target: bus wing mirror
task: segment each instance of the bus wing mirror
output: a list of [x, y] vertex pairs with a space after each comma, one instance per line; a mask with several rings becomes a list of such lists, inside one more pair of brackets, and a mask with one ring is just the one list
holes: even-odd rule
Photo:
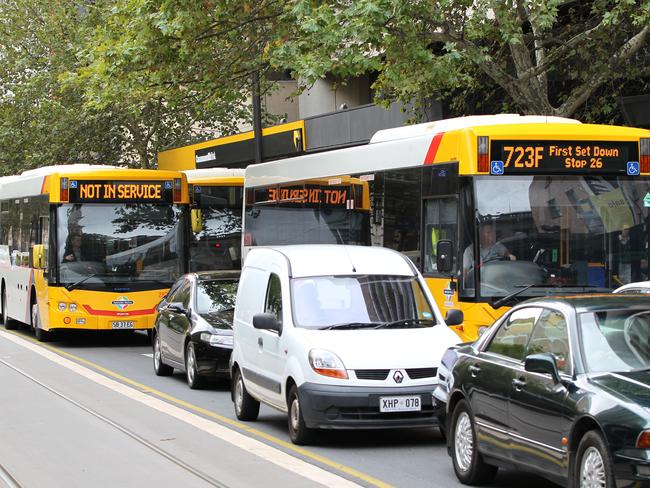
[[43, 244], [38, 244], [33, 246], [32, 254], [33, 268], [38, 269], [45, 269], [45, 250]]
[[456, 309], [451, 309], [446, 312], [445, 321], [446, 325], [450, 326], [461, 325], [464, 320], [464, 315], [462, 310]]
[[440, 273], [449, 273], [452, 271], [453, 263], [453, 243], [449, 240], [444, 239], [439, 241], [436, 248], [436, 259], [437, 271]]
[[193, 233], [198, 233], [203, 230], [202, 219], [202, 214], [201, 209], [193, 208], [191, 211], [191, 225]]

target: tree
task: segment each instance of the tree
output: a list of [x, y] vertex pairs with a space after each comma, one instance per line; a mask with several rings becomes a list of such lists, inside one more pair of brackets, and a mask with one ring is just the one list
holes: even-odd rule
[[352, 2], [345, 0], [293, 0], [281, 24], [288, 27], [283, 38], [269, 54], [272, 65], [291, 68], [296, 77], [309, 84], [329, 73], [345, 78], [371, 71], [378, 73], [374, 88], [379, 99], [410, 101], [466, 89], [487, 79], [488, 88], [496, 85], [505, 97], [495, 94], [505, 104], [529, 114], [572, 116], [607, 83], [641, 78], [649, 76], [650, 56], [648, 37], [650, 30], [650, 2], [646, 0], [534, 0], [360, 0]]

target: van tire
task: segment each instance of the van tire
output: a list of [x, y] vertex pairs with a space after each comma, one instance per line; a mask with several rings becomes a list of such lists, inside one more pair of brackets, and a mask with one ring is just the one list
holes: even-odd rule
[[259, 415], [260, 403], [251, 396], [246, 389], [241, 372], [238, 367], [234, 372], [232, 384], [234, 406], [236, 415], [239, 420], [246, 421], [256, 421]]
[[7, 312], [7, 303], [6, 290], [7, 289], [3, 288], [1, 298], [2, 318], [3, 324], [6, 330], [14, 330], [18, 328], [18, 323], [9, 318]]
[[297, 385], [292, 385], [288, 395], [288, 429], [290, 437], [293, 443], [297, 445], [304, 445], [310, 443], [313, 438], [314, 430], [306, 427], [299, 398]]

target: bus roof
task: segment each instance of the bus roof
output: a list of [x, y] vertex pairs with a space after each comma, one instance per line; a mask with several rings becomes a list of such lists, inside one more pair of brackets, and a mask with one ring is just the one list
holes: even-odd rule
[[217, 185], [221, 184], [225, 185], [242, 186], [245, 173], [245, 169], [225, 168], [206, 168], [204, 169], [183, 170], [186, 176], [189, 184]]

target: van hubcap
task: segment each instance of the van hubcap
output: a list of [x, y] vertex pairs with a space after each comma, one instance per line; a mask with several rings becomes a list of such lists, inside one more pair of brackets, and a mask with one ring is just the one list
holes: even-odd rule
[[243, 397], [243, 383], [241, 377], [242, 376], [238, 376], [238, 379], [235, 385], [235, 406], [237, 410], [237, 412], [241, 412]]
[[299, 427], [300, 409], [299, 401], [297, 397], [294, 397], [291, 404], [291, 413], [290, 417], [292, 429], [295, 431], [297, 431]]
[[456, 461], [460, 470], [464, 472], [470, 469], [473, 453], [473, 432], [471, 424], [471, 421], [467, 412], [462, 412], [459, 416], [457, 420], [454, 438], [454, 445]]
[[589, 447], [583, 455], [580, 474], [580, 488], [605, 488], [606, 484], [606, 473], [604, 463], [600, 453], [595, 447]]

